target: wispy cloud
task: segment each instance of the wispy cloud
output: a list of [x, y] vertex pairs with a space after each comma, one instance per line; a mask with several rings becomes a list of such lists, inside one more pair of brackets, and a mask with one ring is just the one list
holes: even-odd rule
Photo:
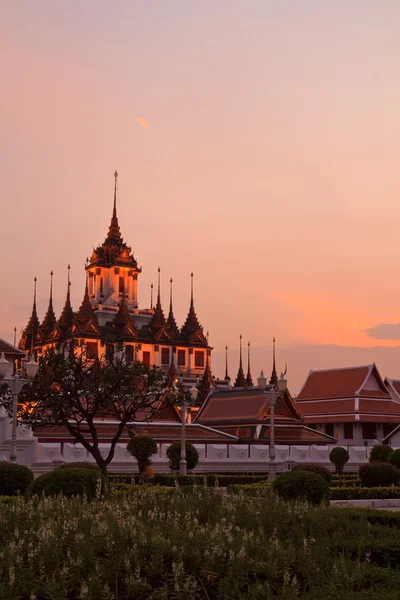
[[151, 127], [149, 123], [144, 119], [141, 117], [137, 117], [136, 120], [137, 123], [141, 126], [145, 128], [149, 128]]
[[400, 323], [395, 324], [378, 324], [373, 327], [365, 329], [364, 332], [371, 338], [379, 340], [400, 340]]

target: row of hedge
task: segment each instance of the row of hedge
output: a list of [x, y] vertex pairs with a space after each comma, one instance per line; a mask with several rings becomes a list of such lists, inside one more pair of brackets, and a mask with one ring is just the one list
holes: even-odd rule
[[[175, 474], [156, 474], [155, 479], [155, 485], [169, 486], [179, 485], [206, 485], [210, 487], [217, 485], [225, 487], [231, 484], [251, 484], [269, 480], [266, 473], [260, 474], [224, 474], [212, 473], [210, 474], [190, 474], [183, 476]], [[108, 477], [110, 482], [114, 483], [139, 484], [142, 480], [139, 474], [110, 474]]]

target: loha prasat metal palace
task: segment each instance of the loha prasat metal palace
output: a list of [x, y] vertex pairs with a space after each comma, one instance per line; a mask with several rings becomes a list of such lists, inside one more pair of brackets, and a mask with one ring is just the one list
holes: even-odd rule
[[66, 298], [61, 315], [57, 318], [53, 310], [52, 289], [51, 283], [48, 308], [43, 321], [39, 322], [36, 304], [36, 288], [34, 295], [32, 314], [19, 342], [19, 348], [28, 355], [32, 349], [37, 358], [48, 347], [74, 340], [86, 347], [88, 354], [94, 358], [104, 355], [108, 358], [112, 357], [116, 344], [123, 344], [126, 358], [130, 363], [138, 359], [148, 366], [155, 365], [166, 371], [175, 372], [182, 376], [185, 385], [191, 385], [203, 376], [211, 350], [194, 308], [193, 289], [193, 273], [192, 278], [190, 305], [186, 320], [182, 327], [178, 327], [174, 316], [172, 297], [172, 279], [168, 316], [163, 313], [160, 297], [160, 268], [158, 272], [158, 286], [156, 304], [147, 308], [138, 308], [138, 281], [142, 271], [130, 248], [125, 242], [121, 234], [117, 213], [117, 172], [115, 172], [114, 201], [110, 226], [104, 242], [95, 249], [86, 265], [86, 284], [82, 304], [75, 313], [71, 305], [69, 270]]
[[[278, 380], [275, 361], [275, 339], [273, 343], [272, 368], [268, 385], [263, 390], [254, 384], [250, 370], [250, 344], [247, 349], [247, 375], [243, 369], [242, 340], [240, 335], [239, 364], [236, 380], [230, 381], [227, 359], [224, 379], [214, 378], [211, 368], [211, 347], [195, 312], [192, 274], [189, 307], [185, 322], [179, 328], [174, 315], [171, 282], [168, 314], [164, 313], [160, 298], [160, 269], [155, 306], [151, 295], [150, 308], [140, 308], [138, 302], [138, 281], [142, 271], [131, 249], [122, 237], [117, 214], [117, 173], [115, 173], [113, 209], [108, 232], [103, 243], [94, 249], [86, 264], [86, 283], [81, 306], [74, 312], [71, 302], [69, 269], [65, 304], [59, 317], [54, 314], [51, 279], [48, 309], [42, 321], [38, 319], [35, 284], [32, 313], [17, 347], [0, 339], [0, 350], [10, 362], [10, 367], [15, 360], [24, 371], [24, 363], [32, 354], [36, 359], [50, 346], [63, 345], [73, 341], [86, 348], [93, 358], [104, 356], [111, 360], [117, 346], [123, 344], [126, 359], [160, 367], [164, 371], [167, 384], [177, 377], [186, 389], [196, 385], [199, 389], [197, 404], [187, 414], [187, 439], [196, 445], [201, 459], [196, 470], [221, 471], [261, 471], [267, 468], [270, 437], [270, 398]], [[381, 377], [375, 365], [311, 371], [298, 397], [293, 399], [288, 388], [278, 400], [275, 409], [275, 435], [277, 468], [282, 471], [294, 462], [313, 462], [329, 464], [329, 450], [338, 443], [349, 448], [351, 469], [367, 460], [370, 446], [381, 441], [400, 448], [400, 380]], [[39, 472], [51, 469], [54, 462], [92, 460], [84, 448], [74, 442], [64, 428], [38, 428], [34, 432], [17, 426], [18, 461]], [[165, 395], [152, 422], [138, 421], [129, 425], [137, 432], [152, 435], [158, 444], [159, 452], [155, 460], [157, 470], [168, 470], [166, 451], [171, 442], [180, 439], [181, 413]], [[114, 471], [130, 471], [135, 468], [134, 459], [126, 452], [127, 432], [121, 439], [110, 467]], [[0, 459], [8, 454], [11, 435], [10, 419], [0, 406]], [[99, 434], [105, 455], [118, 423], [114, 414], [99, 423]]]

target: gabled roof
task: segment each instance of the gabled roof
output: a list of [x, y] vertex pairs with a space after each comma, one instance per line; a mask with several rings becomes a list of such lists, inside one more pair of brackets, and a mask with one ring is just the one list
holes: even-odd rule
[[25, 352], [16, 347], [4, 340], [0, 338], [0, 354], [4, 353], [6, 358], [22, 358], [25, 356]]
[[[262, 422], [270, 413], [270, 390], [267, 389], [264, 394], [259, 388], [251, 388], [228, 391], [216, 391], [210, 394], [196, 416], [195, 421], [205, 424], [218, 423]], [[295, 420], [301, 422], [301, 417], [294, 404], [289, 392], [286, 391], [284, 397], [278, 398], [275, 408], [275, 414], [277, 418]]]
[[392, 397], [393, 401], [398, 402], [400, 403], [400, 380], [396, 379], [391, 379], [386, 377], [384, 381], [385, 386], [386, 386], [390, 393]]
[[[328, 399], [351, 398], [357, 396], [361, 396], [388, 399], [390, 399], [390, 395], [384, 384], [374, 362], [372, 365], [363, 366], [329, 369], [315, 371], [311, 370], [304, 385], [296, 399], [296, 404], [306, 401], [314, 401]], [[371, 386], [371, 380], [376, 384]]]

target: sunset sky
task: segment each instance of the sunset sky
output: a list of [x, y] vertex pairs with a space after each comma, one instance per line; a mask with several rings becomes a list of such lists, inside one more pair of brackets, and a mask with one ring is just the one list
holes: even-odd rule
[[143, 270], [139, 280], [139, 305], [147, 308], [158, 265], [161, 269], [163, 302], [167, 309], [169, 277], [173, 276], [176, 318], [182, 324], [188, 308], [191, 270], [195, 275], [195, 307], [214, 350], [213, 372], [223, 376], [223, 347], [229, 345], [232, 377], [235, 372], [239, 333], [254, 346], [254, 372], [270, 369], [269, 345], [276, 335], [280, 362], [289, 361], [288, 382], [297, 392], [309, 369], [366, 361], [366, 347], [394, 346], [386, 351], [368, 352], [368, 361], [376, 360], [383, 374], [400, 378], [400, 176], [400, 2], [396, 0], [168, 0], [84, 0], [3, 0], [0, 4], [1, 65], [0, 128], [0, 172], [2, 203], [0, 336], [12, 342], [14, 324], [20, 333], [31, 312], [33, 277], [38, 277], [38, 312], [41, 320], [47, 307], [51, 269], [54, 273], [55, 308], [58, 315], [66, 293], [67, 263], [71, 264], [73, 307], [78, 308], [84, 292], [84, 260], [105, 236], [111, 218], [114, 169], [119, 171], [118, 210], [122, 231]]

